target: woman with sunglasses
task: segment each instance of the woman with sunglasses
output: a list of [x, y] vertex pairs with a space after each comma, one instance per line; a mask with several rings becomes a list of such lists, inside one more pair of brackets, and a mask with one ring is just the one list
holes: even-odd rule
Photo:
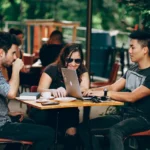
[[[87, 70], [84, 65], [83, 62], [83, 55], [81, 45], [77, 44], [67, 44], [61, 51], [59, 56], [57, 60], [52, 64], [46, 67], [45, 71], [43, 72], [38, 86], [38, 90], [39, 92], [46, 91], [48, 88], [54, 97], [62, 97], [67, 96], [67, 94], [64, 83], [61, 71], [61, 68], [66, 68], [76, 70], [77, 72], [78, 77], [81, 89], [81, 91], [83, 91], [89, 88], [89, 76]], [[76, 127], [78, 126], [79, 120], [79, 112], [78, 108], [71, 108], [61, 109], [47, 110], [41, 111], [34, 108], [34, 112], [32, 111], [31, 110], [30, 117], [35, 120], [36, 123], [48, 125], [56, 129], [56, 121], [58, 121], [58, 132], [59, 130], [64, 136], [64, 150], [75, 150], [76, 148], [77, 137], [76, 134]], [[59, 111], [59, 117], [57, 115]]]

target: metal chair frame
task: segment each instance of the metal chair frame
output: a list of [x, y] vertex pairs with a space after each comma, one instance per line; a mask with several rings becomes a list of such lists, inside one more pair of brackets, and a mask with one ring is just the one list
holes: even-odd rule
[[4, 138], [0, 138], [0, 143], [3, 144], [14, 143], [18, 143], [22, 144], [23, 147], [22, 148], [23, 150], [27, 150], [29, 147], [30, 146], [34, 143], [30, 141], [19, 140], [21, 141], [17, 140], [15, 140]]

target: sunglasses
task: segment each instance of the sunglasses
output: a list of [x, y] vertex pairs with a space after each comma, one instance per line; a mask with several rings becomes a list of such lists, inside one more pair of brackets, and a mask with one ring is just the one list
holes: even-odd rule
[[66, 61], [67, 63], [71, 63], [71, 62], [75, 61], [75, 63], [79, 64], [83, 61], [81, 59], [77, 59], [67, 58]]

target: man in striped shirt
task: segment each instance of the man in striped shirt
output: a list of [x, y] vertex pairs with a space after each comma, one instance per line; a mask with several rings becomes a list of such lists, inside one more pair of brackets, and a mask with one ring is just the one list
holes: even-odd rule
[[[8, 114], [8, 110], [7, 99], [13, 99], [15, 98], [18, 91], [19, 85], [19, 73], [22, 68], [24, 65], [21, 59], [17, 58], [16, 55], [16, 51], [18, 47], [17, 44], [17, 39], [15, 35], [11, 35], [8, 33], [4, 32], [0, 32], [0, 138], [7, 138], [15, 140], [24, 140], [33, 141], [32, 150], [46, 150], [51, 147], [52, 144], [54, 140], [54, 130], [49, 127], [37, 125], [36, 124], [22, 123], [12, 122], [11, 119]], [[8, 83], [3, 76], [1, 72], [2, 68], [11, 66], [12, 64], [12, 74], [11, 78]]]

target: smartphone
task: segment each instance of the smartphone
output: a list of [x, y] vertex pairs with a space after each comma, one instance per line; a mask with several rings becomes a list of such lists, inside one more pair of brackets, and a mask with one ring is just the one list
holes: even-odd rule
[[50, 105], [58, 105], [60, 103], [58, 102], [43, 102], [41, 103], [43, 106]]

